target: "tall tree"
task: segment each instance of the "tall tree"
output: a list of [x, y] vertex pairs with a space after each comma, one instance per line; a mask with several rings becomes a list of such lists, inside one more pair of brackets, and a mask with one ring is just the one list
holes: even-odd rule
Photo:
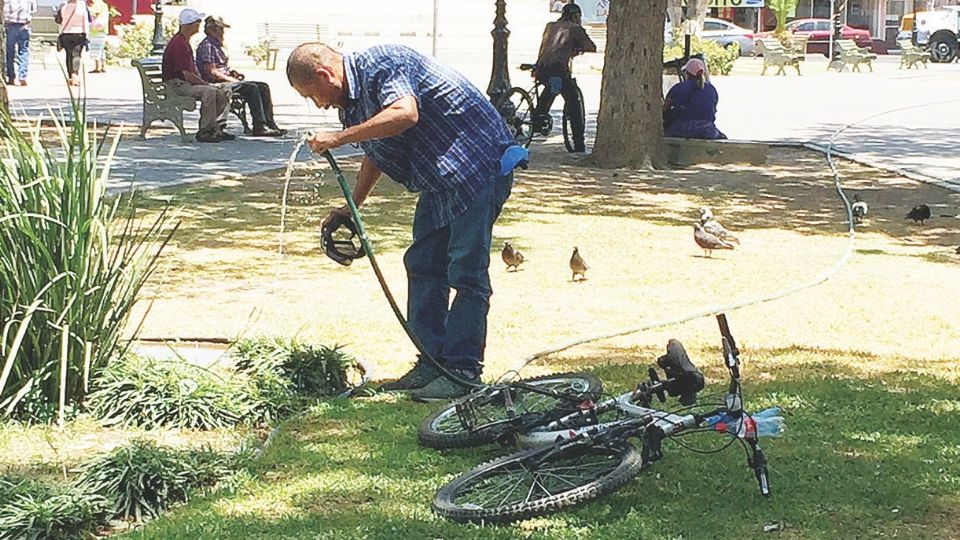
[[6, 40], [5, 21], [3, 13], [4, 11], [4, 0], [0, 0], [0, 75], [2, 75], [3, 81], [0, 85], [0, 107], [4, 112], [9, 111], [9, 100], [6, 85]]
[[703, 29], [704, 21], [709, 10], [709, 6], [710, 0], [687, 0], [687, 33], [694, 35], [700, 35]]
[[663, 31], [665, 19], [666, 0], [611, 1], [607, 25], [607, 39], [602, 77], [600, 106], [597, 123], [597, 134], [591, 161], [599, 167], [657, 167], [664, 163], [663, 129], [662, 124]]

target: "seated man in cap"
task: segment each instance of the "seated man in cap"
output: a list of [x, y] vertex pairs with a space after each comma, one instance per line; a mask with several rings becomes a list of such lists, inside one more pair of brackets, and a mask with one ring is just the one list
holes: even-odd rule
[[163, 53], [162, 68], [162, 78], [174, 94], [200, 99], [201, 103], [199, 129], [195, 139], [200, 142], [217, 142], [236, 139], [234, 135], [225, 132], [226, 120], [231, 98], [231, 89], [211, 85], [201, 78], [196, 66], [192, 48], [189, 41], [192, 36], [198, 33], [204, 15], [193, 9], [187, 7], [179, 15], [180, 30], [171, 39]]
[[210, 16], [205, 19], [204, 31], [206, 36], [197, 49], [197, 64], [201, 77], [209, 83], [228, 88], [243, 97], [249, 107], [253, 123], [253, 136], [281, 136], [287, 131], [279, 129], [274, 120], [272, 99], [269, 87], [265, 82], [245, 81], [243, 75], [227, 66], [228, 58], [223, 49], [224, 30], [229, 27], [221, 18]]

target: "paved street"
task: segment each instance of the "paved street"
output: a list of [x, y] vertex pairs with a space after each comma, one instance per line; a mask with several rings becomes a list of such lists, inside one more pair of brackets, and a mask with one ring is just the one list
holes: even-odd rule
[[[932, 65], [925, 71], [900, 71], [897, 57], [883, 57], [875, 64], [875, 73], [827, 73], [825, 59], [810, 55], [803, 66], [803, 76], [759, 77], [760, 61], [749, 57], [738, 61], [736, 75], [712, 79], [720, 94], [718, 125], [730, 138], [774, 142], [808, 142], [824, 145], [836, 130], [857, 123], [836, 137], [836, 149], [860, 160], [948, 184], [960, 189], [960, 166], [954, 150], [960, 131], [960, 92], [960, 65]], [[234, 176], [283, 167], [299, 135], [307, 131], [338, 126], [333, 111], [320, 111], [293, 92], [280, 70], [249, 72], [248, 79], [269, 81], [273, 90], [279, 125], [293, 129], [284, 139], [242, 138], [236, 142], [211, 145], [179, 142], [179, 136], [161, 128], [151, 132], [145, 141], [126, 141], [120, 147], [114, 169], [115, 186], [135, 180], [139, 186], [149, 187], [202, 180], [220, 176]], [[90, 119], [138, 126], [141, 116], [140, 80], [134, 69], [114, 69], [104, 75], [88, 75], [87, 106]], [[48, 107], [68, 107], [66, 88], [58, 70], [33, 71], [30, 87], [9, 87], [15, 116], [44, 114]], [[599, 55], [577, 59], [577, 78], [584, 91], [588, 115], [588, 145], [593, 136], [600, 89]], [[483, 89], [490, 75], [487, 64], [454, 65]], [[529, 74], [513, 72], [513, 84], [529, 87]], [[197, 113], [187, 113], [187, 130], [195, 130]], [[235, 132], [238, 122], [231, 117]], [[299, 159], [308, 159], [307, 151]]]

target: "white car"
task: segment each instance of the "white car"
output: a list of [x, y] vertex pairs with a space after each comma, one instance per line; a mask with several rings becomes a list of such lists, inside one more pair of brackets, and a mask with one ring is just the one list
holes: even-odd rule
[[710, 18], [704, 19], [704, 25], [701, 37], [706, 40], [717, 42], [722, 46], [727, 47], [736, 41], [740, 46], [740, 53], [742, 56], [752, 54], [754, 49], [754, 40], [753, 31], [740, 27], [722, 19]]

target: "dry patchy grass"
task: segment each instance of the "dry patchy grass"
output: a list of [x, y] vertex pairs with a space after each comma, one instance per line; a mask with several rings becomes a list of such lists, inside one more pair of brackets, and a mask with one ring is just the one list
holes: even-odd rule
[[[531, 170], [518, 173], [514, 193], [494, 231], [493, 286], [486, 373], [499, 374], [530, 353], [580, 337], [674, 318], [703, 309], [756, 297], [813, 279], [835, 264], [847, 247], [845, 214], [821, 154], [793, 149], [773, 149], [766, 166], [706, 166], [664, 171], [599, 170], [587, 167], [550, 144], [536, 147]], [[330, 344], [346, 344], [350, 352], [369, 360], [384, 375], [400, 373], [415, 355], [389, 310], [365, 260], [342, 269], [318, 250], [317, 227], [327, 209], [340, 204], [339, 190], [329, 174], [319, 183], [308, 166], [300, 170], [292, 185], [286, 256], [277, 254], [281, 183], [279, 172], [153, 193], [151, 197], [185, 205], [185, 223], [163, 262], [162, 282], [156, 279], [148, 293], [155, 299], [143, 335], [233, 337], [241, 333], [293, 335]], [[730, 316], [735, 332], [747, 345], [772, 349], [794, 346], [869, 353], [916, 360], [955, 358], [960, 344], [960, 308], [950, 291], [960, 272], [954, 249], [960, 242], [959, 221], [939, 218], [923, 227], [902, 219], [908, 208], [927, 201], [937, 214], [960, 210], [960, 194], [844, 162], [840, 168], [848, 193], [857, 192], [871, 205], [870, 218], [858, 234], [855, 255], [828, 283], [775, 302], [741, 309]], [[402, 253], [407, 244], [415, 196], [385, 179], [363, 212], [384, 272], [402, 306], [406, 300]], [[707, 260], [693, 243], [691, 224], [699, 206], [711, 206], [722, 222], [742, 239], [742, 247]], [[672, 334], [699, 346], [717, 342], [713, 321], [699, 320], [680, 328], [644, 332], [595, 349], [615, 357], [630, 347], [659, 346]], [[525, 253], [528, 261], [518, 273], [505, 273], [496, 252], [508, 240]], [[571, 284], [567, 261], [576, 244], [591, 266], [587, 282]], [[358, 162], [348, 161], [345, 166], [351, 176]]]

